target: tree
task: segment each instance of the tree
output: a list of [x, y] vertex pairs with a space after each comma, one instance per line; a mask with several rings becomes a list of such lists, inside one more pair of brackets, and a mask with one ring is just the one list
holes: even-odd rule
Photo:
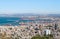
[[35, 35], [37, 36], [34, 36], [30, 39], [53, 39], [53, 35], [42, 36], [42, 37], [39, 35]]
[[39, 35], [37, 35], [31, 38], [32, 39], [41, 39], [41, 36]]

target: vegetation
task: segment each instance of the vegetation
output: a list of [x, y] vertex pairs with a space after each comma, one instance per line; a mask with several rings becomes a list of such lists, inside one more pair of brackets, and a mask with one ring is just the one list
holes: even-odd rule
[[31, 38], [32, 39], [53, 39], [53, 35], [42, 36], [42, 37], [39, 35], [37, 35]]

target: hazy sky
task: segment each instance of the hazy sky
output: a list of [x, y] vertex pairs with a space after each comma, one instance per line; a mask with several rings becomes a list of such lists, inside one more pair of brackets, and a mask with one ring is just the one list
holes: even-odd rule
[[38, 13], [43, 14], [46, 13], [44, 14], [55, 13], [55, 14], [58, 13], [59, 15], [60, 11], [60, 0], [0, 0], [0, 14], [4, 14], [8, 13], [6, 14], [19, 13]]

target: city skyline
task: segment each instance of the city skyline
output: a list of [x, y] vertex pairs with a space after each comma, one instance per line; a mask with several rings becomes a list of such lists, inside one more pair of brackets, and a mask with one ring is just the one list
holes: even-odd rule
[[60, 14], [60, 7], [59, 3], [60, 5], [60, 0], [0, 0], [0, 14], [13, 14], [20, 13], [18, 14], [27, 13], [32, 13], [35, 14], [33, 13], [40, 14]]

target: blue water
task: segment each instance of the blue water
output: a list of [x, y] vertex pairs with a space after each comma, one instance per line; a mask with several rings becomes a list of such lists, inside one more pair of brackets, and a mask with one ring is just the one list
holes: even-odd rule
[[4, 25], [11, 24], [20, 18], [10, 17], [0, 17], [0, 25]]
[[15, 17], [0, 17], [0, 25], [10, 25], [8, 24], [15, 25], [21, 25], [18, 23], [23, 22], [30, 22], [34, 20], [22, 20], [21, 18]]
[[34, 21], [32, 22], [37, 21], [45, 21], [49, 22], [53, 21], [49, 19], [45, 20], [47, 19], [42, 19], [30, 20], [22, 20], [22, 18], [16, 17], [0, 17], [0, 25], [11, 25], [9, 24], [14, 25], [21, 25], [18, 23], [23, 22], [30, 22]]

